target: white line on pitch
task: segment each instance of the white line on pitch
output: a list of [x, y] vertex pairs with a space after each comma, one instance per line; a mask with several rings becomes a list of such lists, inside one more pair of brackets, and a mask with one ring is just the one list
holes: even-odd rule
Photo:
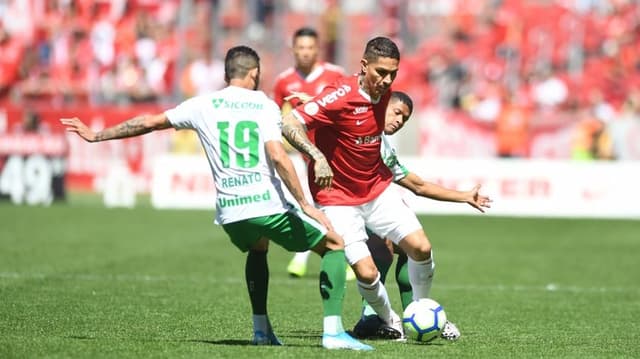
[[[0, 280], [52, 280], [75, 281], [111, 281], [134, 282], [167, 282], [171, 281], [238, 284], [244, 283], [244, 276], [240, 273], [235, 277], [210, 277], [166, 276], [135, 274], [58, 274], [11, 272], [0, 272]], [[640, 292], [640, 287], [635, 286], [623, 287], [584, 287], [569, 285], [563, 285], [551, 283], [543, 285], [518, 285], [484, 284], [480, 285], [472, 284], [460, 284], [438, 283], [437, 287], [442, 290], [481, 291], [491, 290], [496, 291], [543, 291], [556, 292], [554, 291], [583, 293], [628, 292]], [[271, 278], [269, 282], [277, 284], [317, 286], [316, 278], [310, 277], [303, 280], [295, 280], [279, 278]]]

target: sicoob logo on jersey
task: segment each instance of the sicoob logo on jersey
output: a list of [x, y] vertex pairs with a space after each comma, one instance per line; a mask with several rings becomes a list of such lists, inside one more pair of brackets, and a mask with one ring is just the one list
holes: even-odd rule
[[311, 116], [315, 115], [319, 111], [319, 106], [326, 107], [326, 105], [335, 102], [338, 98], [346, 96], [351, 90], [351, 87], [345, 84], [316, 101], [307, 103], [304, 107], [304, 112]]

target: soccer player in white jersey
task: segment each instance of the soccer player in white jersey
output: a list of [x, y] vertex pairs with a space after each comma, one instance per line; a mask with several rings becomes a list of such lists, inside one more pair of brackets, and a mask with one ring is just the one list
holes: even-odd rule
[[[393, 174], [393, 182], [409, 190], [418, 196], [441, 201], [467, 203], [481, 212], [490, 207], [491, 198], [479, 194], [480, 184], [469, 191], [459, 191], [446, 188], [424, 180], [401, 164], [398, 159], [395, 150], [386, 137], [394, 134], [402, 128], [413, 112], [413, 103], [410, 97], [403, 92], [393, 91], [386, 110], [384, 131], [382, 137], [381, 156], [385, 164]], [[381, 276], [381, 281], [384, 282], [393, 260], [394, 251], [398, 256], [395, 271], [396, 280], [399, 288], [403, 311], [413, 300], [411, 286], [408, 276], [407, 255], [389, 240], [384, 240], [370, 232], [367, 244]], [[373, 308], [363, 301], [364, 306], [361, 319], [354, 328], [353, 333], [360, 338], [376, 338], [383, 324], [381, 319], [377, 316]], [[460, 332], [452, 322], [448, 321], [445, 325], [441, 337], [448, 340], [455, 340], [459, 338]], [[432, 266], [435, 266], [432, 249]]]
[[[324, 313], [322, 345], [329, 349], [369, 350], [373, 348], [354, 339], [344, 331], [341, 316], [345, 285], [345, 258], [342, 238], [333, 231], [330, 222], [324, 214], [306, 201], [295, 170], [282, 144], [280, 129], [280, 112], [278, 106], [261, 91], [257, 91], [260, 73], [259, 56], [252, 48], [238, 45], [228, 51], [225, 58], [225, 80], [228, 86], [222, 90], [194, 97], [160, 114], [139, 116], [98, 132], [93, 131], [77, 118], [61, 119], [62, 124], [89, 142], [93, 142], [139, 136], [153, 131], [171, 128], [195, 130], [205, 150], [211, 169], [217, 193], [216, 208], [216, 222], [222, 225], [234, 245], [244, 252], [264, 252], [270, 239], [290, 251], [314, 250], [322, 256], [320, 286]], [[248, 266], [246, 270], [247, 280], [265, 283], [259, 295], [250, 292], [253, 315], [254, 336], [253, 343], [260, 345], [282, 345], [272, 329], [266, 310], [266, 282], [261, 278], [269, 275], [263, 266], [259, 272]], [[285, 202], [282, 187], [276, 171], [299, 204], [299, 210]]]

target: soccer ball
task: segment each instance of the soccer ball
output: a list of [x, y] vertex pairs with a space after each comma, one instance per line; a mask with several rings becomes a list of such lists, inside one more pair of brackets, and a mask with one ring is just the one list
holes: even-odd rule
[[431, 299], [424, 298], [413, 302], [408, 305], [403, 314], [403, 325], [406, 337], [421, 342], [428, 342], [439, 336], [446, 322], [446, 315], [442, 305]]

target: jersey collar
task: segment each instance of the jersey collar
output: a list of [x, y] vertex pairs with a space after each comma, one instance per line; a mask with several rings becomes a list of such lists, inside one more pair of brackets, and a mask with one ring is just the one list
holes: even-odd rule
[[355, 76], [357, 77], [356, 83], [358, 87], [358, 91], [360, 94], [362, 96], [371, 103], [373, 104], [377, 104], [380, 100], [382, 96], [375, 100], [373, 100], [369, 94], [364, 91], [360, 85], [360, 77], [359, 75]]

